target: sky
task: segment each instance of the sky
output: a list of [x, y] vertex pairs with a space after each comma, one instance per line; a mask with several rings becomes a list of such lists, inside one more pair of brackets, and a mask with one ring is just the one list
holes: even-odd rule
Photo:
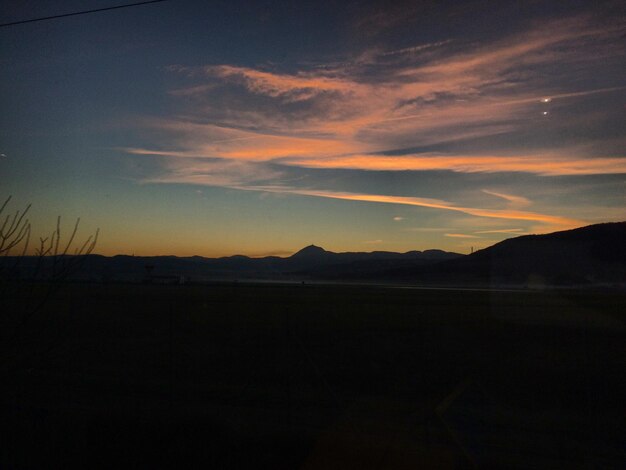
[[[311, 243], [332, 251], [399, 251], [438, 249], [467, 253], [518, 235], [549, 232], [626, 219], [626, 9], [621, 1], [563, 1], [263, 2], [171, 0], [159, 3], [0, 28], [0, 200], [12, 195], [8, 209], [14, 211], [32, 204], [29, 219], [37, 237], [52, 231], [60, 214], [66, 235], [80, 216], [79, 239], [101, 229], [95, 252], [105, 254], [226, 256], [235, 254], [286, 256]], [[115, 0], [63, 1], [24, 0], [0, 5], [0, 23], [119, 5]]]

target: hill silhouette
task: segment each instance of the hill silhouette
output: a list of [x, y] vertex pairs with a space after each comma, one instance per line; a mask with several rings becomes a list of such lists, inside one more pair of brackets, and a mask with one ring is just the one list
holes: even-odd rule
[[[335, 253], [314, 245], [310, 245], [287, 257], [270, 256], [259, 258], [237, 255], [218, 258], [163, 256], [142, 257], [138, 256], [118, 255], [111, 257], [99, 255], [90, 255], [83, 260], [81, 271], [73, 272], [72, 279], [77, 280], [139, 282], [150, 277], [161, 280], [165, 277], [185, 277], [193, 281], [250, 279], [267, 280], [301, 280], [323, 278], [328, 279], [353, 278], [364, 272], [376, 272], [386, 267], [411, 266], [436, 263], [442, 260], [462, 257], [463, 255], [436, 250], [416, 251], [401, 253], [379, 251], [371, 252], [355, 252]], [[19, 277], [27, 279], [38, 265], [36, 257], [25, 257], [19, 261]], [[148, 273], [146, 267], [152, 267]]]
[[318, 257], [324, 257], [328, 252], [322, 248], [312, 244], [304, 248], [293, 254], [290, 258], [295, 258], [300, 259]]
[[[85, 258], [81, 270], [72, 276], [76, 280], [139, 282], [148, 278], [147, 266], [155, 266], [150, 275], [156, 278], [180, 277], [199, 282], [215, 280], [279, 280], [358, 281], [428, 285], [507, 286], [523, 286], [538, 287], [550, 285], [623, 285], [626, 281], [626, 222], [591, 225], [576, 229], [541, 235], [526, 235], [508, 239], [467, 256], [440, 250], [412, 251], [400, 253], [382, 251], [334, 253], [312, 244], [287, 257], [272, 256], [256, 258], [240, 255], [218, 258], [162, 256], [144, 257], [121, 255], [110, 257], [91, 255]], [[18, 276], [27, 279], [37, 263], [37, 257], [27, 257], [20, 260]]]
[[437, 264], [428, 269], [405, 267], [376, 273], [374, 276], [391, 280], [411, 280], [423, 283], [455, 283], [539, 286], [546, 285], [575, 285], [624, 284], [626, 280], [626, 222], [597, 224], [570, 230], [541, 235], [526, 235], [508, 239], [464, 257]]

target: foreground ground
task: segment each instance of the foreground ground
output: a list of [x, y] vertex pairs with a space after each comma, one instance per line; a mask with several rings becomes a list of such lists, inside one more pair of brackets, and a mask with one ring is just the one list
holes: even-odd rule
[[402, 289], [346, 286], [268, 285], [162, 286], [66, 284], [38, 308], [49, 286], [15, 286], [2, 290], [2, 371], [0, 468], [46, 468], [131, 466], [143, 468], [205, 466], [212, 468], [620, 468], [626, 460], [626, 400], [626, 295], [618, 293], [576, 292], [506, 292]]

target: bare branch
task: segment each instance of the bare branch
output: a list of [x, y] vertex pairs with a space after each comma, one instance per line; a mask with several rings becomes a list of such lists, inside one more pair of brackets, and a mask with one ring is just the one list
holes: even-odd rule
[[54, 255], [57, 256], [59, 252], [58, 253], [59, 240], [60, 242], [61, 227], [60, 229], [61, 216], [58, 216], [57, 219], [56, 238], [56, 240], [54, 250]]
[[72, 233], [64, 250], [62, 254], [66, 255], [69, 249], [72, 244], [74, 239], [77, 232], [80, 221], [79, 217], [76, 222]]
[[[13, 216], [12, 221], [10, 215], [7, 215], [0, 231], [0, 253], [8, 254], [9, 250], [17, 245], [21, 240], [25, 228], [28, 224], [28, 220], [24, 218], [30, 209], [31, 205], [29, 204], [25, 210], [21, 212], [18, 210]], [[11, 221], [7, 230], [5, 230], [10, 219]], [[6, 205], [8, 199], [2, 207], [3, 210]]]
[[27, 218], [25, 222], [22, 226], [19, 233], [15, 236], [13, 240], [9, 241], [9, 244], [0, 251], [0, 252], [5, 251], [7, 255], [11, 249], [16, 246], [19, 245], [26, 235], [28, 233], [30, 233], [30, 224]]
[[5, 201], [0, 208], [0, 213], [1, 215], [5, 208], [12, 198], [12, 196], [8, 196], [8, 197]]
[[6, 235], [7, 237], [11, 237], [18, 229], [21, 225], [24, 218], [32, 206], [29, 204], [25, 210], [20, 215], [18, 210], [16, 213], [17, 223], [16, 221], [15, 226], [12, 225], [10, 229], [7, 231]]
[[1, 228], [0, 229], [0, 237], [4, 238], [4, 230], [10, 218], [10, 214], [7, 214], [5, 218], [4, 222]]
[[25, 255], [27, 251], [29, 245], [31, 232], [31, 227], [29, 223], [27, 226], [27, 230], [26, 239], [20, 258], [23, 258]]
[[91, 234], [82, 246], [75, 254], [79, 256], [83, 254], [83, 252], [87, 246], [90, 242], [92, 238]]

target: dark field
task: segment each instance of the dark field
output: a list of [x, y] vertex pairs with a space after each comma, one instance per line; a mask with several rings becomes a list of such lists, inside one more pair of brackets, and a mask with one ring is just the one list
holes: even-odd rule
[[571, 292], [492, 292], [337, 286], [261, 285], [168, 286], [67, 284], [15, 334], [16, 326], [35, 306], [46, 286], [10, 288], [1, 298], [2, 322], [1, 468], [131, 467], [280, 468], [623, 468], [626, 456], [626, 295], [617, 293]]

